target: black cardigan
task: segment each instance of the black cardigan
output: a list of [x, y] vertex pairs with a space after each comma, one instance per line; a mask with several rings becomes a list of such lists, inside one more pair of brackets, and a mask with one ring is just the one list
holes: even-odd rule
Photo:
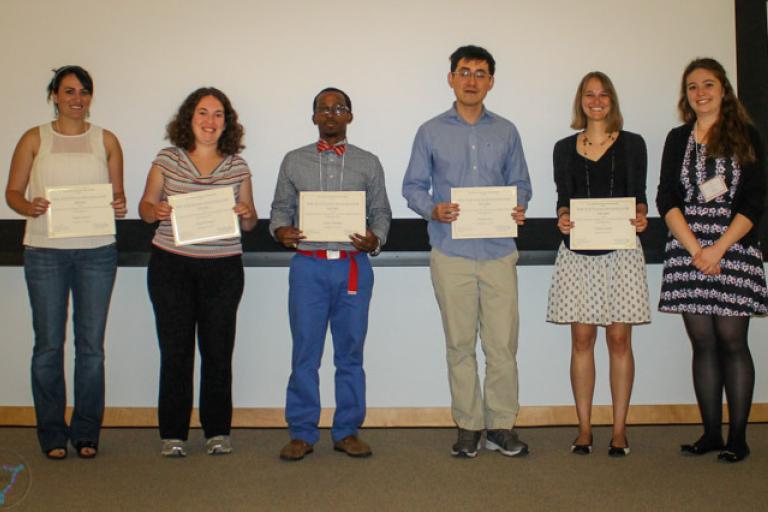
[[[757, 242], [757, 227], [765, 206], [766, 181], [765, 156], [759, 134], [754, 127], [750, 126], [750, 138], [756, 157], [755, 162], [741, 166], [741, 178], [736, 191], [733, 202], [733, 214], [739, 213], [745, 216], [753, 223], [753, 227], [743, 238], [744, 243], [753, 244]], [[693, 128], [693, 124], [687, 124], [672, 129], [667, 136], [663, 150], [660, 175], [660, 180], [657, 192], [656, 203], [660, 215], [663, 219], [671, 209], [677, 208], [684, 213], [684, 203], [685, 191], [680, 180], [681, 169], [689, 137]]]
[[[616, 171], [623, 174], [624, 190], [618, 191], [617, 197], [635, 197], [638, 204], [647, 204], [646, 192], [647, 154], [645, 142], [641, 136], [631, 132], [621, 131], [619, 137], [614, 144], [621, 162]], [[574, 168], [583, 169], [583, 163], [573, 161], [578, 157], [576, 147], [578, 133], [557, 141], [555, 145], [553, 155], [554, 180], [556, 184], [558, 196], [557, 207], [568, 207], [571, 198], [587, 196], [576, 194], [577, 176], [573, 173]]]
[[[614, 145], [607, 151], [616, 151], [618, 159], [615, 171], [621, 174], [622, 189], [617, 191], [617, 197], [634, 197], [637, 204], [647, 204], [646, 191], [647, 163], [647, 152], [645, 142], [640, 135], [622, 130]], [[571, 198], [584, 198], [583, 188], [583, 172], [574, 172], [575, 169], [583, 170], [583, 161], [576, 161], [582, 157], [577, 154], [577, 133], [558, 141], [555, 145], [553, 152], [553, 159], [554, 179], [558, 193], [557, 208], [569, 207]], [[612, 252], [607, 250], [579, 250], [574, 252], [585, 255], [600, 255]], [[570, 235], [561, 235], [565, 245], [570, 249]]]

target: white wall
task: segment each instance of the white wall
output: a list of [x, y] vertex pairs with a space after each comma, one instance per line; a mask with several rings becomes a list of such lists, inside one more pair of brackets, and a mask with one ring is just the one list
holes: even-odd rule
[[[649, 196], [654, 194], [663, 137], [674, 123], [679, 74], [692, 57], [709, 55], [719, 58], [735, 79], [733, 2], [725, 0], [686, 2], [620, 0], [548, 1], [437, 0], [376, 2], [341, 0], [329, 4], [302, 0], [284, 2], [176, 0], [81, 0], [75, 3], [44, 0], [4, 0], [0, 5], [0, 58], [3, 122], [0, 128], [0, 179], [4, 183], [12, 149], [24, 129], [50, 119], [52, 109], [43, 101], [51, 67], [78, 63], [91, 71], [96, 81], [92, 121], [116, 132], [125, 149], [127, 190], [133, 218], [148, 166], [163, 142], [164, 126], [186, 94], [200, 85], [216, 85], [230, 96], [247, 130], [245, 156], [254, 170], [257, 208], [266, 217], [282, 154], [317, 137], [310, 120], [310, 99], [327, 84], [342, 87], [352, 96], [355, 116], [349, 140], [379, 154], [387, 172], [389, 193], [396, 217], [413, 217], [398, 193], [417, 125], [449, 107], [453, 97], [445, 82], [449, 54], [460, 44], [477, 43], [490, 49], [498, 61], [496, 86], [486, 101], [490, 109], [515, 121], [521, 131], [534, 185], [530, 216], [552, 216], [556, 199], [551, 177], [552, 143], [569, 133], [569, 109], [578, 80], [587, 71], [600, 68], [613, 78], [621, 98], [627, 129], [643, 134], [649, 146]], [[366, 352], [370, 406], [446, 406], [449, 402], [442, 331], [427, 268], [378, 268]], [[287, 268], [247, 268], [235, 358], [235, 403], [241, 407], [282, 407], [290, 362], [290, 340], [287, 317]], [[144, 268], [120, 268], [113, 299], [107, 337], [108, 401], [109, 406], [154, 406], [156, 398], [159, 363], [151, 308], [146, 293]], [[569, 329], [543, 322], [551, 267], [521, 267], [520, 389], [522, 405], [571, 404], [568, 375]], [[636, 328], [637, 381], [632, 403], [694, 403], [689, 374], [690, 350], [678, 316], [655, 314], [652, 325]], [[28, 373], [33, 333], [21, 268], [0, 268], [0, 323], [4, 330], [0, 355], [0, 405], [31, 405]], [[768, 362], [768, 322], [756, 318], [751, 331], [758, 374], [755, 401], [768, 401], [768, 386], [760, 368]], [[599, 378], [594, 403], [610, 403], [604, 343], [598, 348]], [[324, 405], [333, 405], [331, 351], [329, 342], [321, 378]], [[657, 302], [661, 268], [649, 266], [652, 302]], [[3, 203], [0, 218], [17, 218]], [[70, 344], [67, 365], [72, 369]]]
[[[487, 47], [497, 59], [496, 85], [486, 101], [490, 109], [513, 120], [521, 132], [534, 186], [530, 217], [553, 216], [555, 199], [550, 156], [555, 141], [569, 134], [570, 108], [578, 81], [586, 72], [597, 68], [610, 74], [619, 92], [627, 129], [643, 134], [649, 147], [649, 191], [655, 190], [662, 144], [668, 129], [677, 123], [675, 108], [681, 71], [693, 57], [709, 55], [719, 58], [735, 81], [735, 26], [733, 1], [605, 0], [434, 0], [404, 1], [341, 0], [323, 3], [310, 0], [267, 1], [263, 0], [78, 0], [75, 4], [58, 0], [3, 0], [0, 4], [0, 66], [2, 73], [3, 123], [0, 133], [0, 181], [4, 178], [14, 144], [25, 129], [48, 120], [53, 110], [43, 99], [52, 68], [75, 63], [90, 69], [95, 81], [92, 121], [116, 132], [125, 149], [129, 217], [137, 217], [137, 205], [151, 160], [163, 145], [164, 127], [185, 96], [200, 85], [216, 85], [229, 95], [246, 128], [246, 157], [255, 173], [255, 201], [262, 218], [267, 216], [278, 168], [284, 152], [317, 138], [310, 120], [311, 98], [322, 88], [331, 84], [345, 89], [352, 98], [355, 116], [349, 135], [351, 141], [378, 154], [384, 164], [395, 217], [413, 217], [400, 196], [400, 186], [414, 134], [421, 123], [448, 108], [454, 98], [446, 83], [449, 54], [459, 45], [473, 43]], [[15, 218], [15, 214], [1, 204], [0, 218]]]
[[[364, 362], [368, 378], [368, 399], [370, 407], [449, 406], [450, 400], [447, 380], [443, 334], [427, 268], [376, 267], [376, 281]], [[237, 407], [283, 407], [290, 366], [290, 338], [287, 315], [287, 268], [247, 268], [246, 291], [239, 311], [238, 330], [234, 359], [234, 399]], [[110, 406], [155, 406], [158, 386], [159, 359], [153, 317], [146, 290], [144, 268], [120, 268], [113, 298], [107, 335], [107, 401]], [[570, 349], [569, 327], [547, 324], [544, 319], [551, 267], [519, 267], [521, 332], [519, 344], [520, 398], [522, 405], [559, 405], [572, 403], [568, 370]], [[651, 324], [634, 329], [634, 343], [637, 371], [633, 400], [634, 404], [695, 403], [690, 376], [690, 347], [679, 316], [654, 312]], [[0, 323], [4, 330], [0, 374], [0, 405], [32, 405], [28, 368], [33, 336], [22, 268], [0, 268], [0, 280], [5, 288], [0, 300]], [[768, 362], [768, 319], [755, 319], [751, 325], [750, 338], [757, 371], [755, 402], [768, 402], [768, 379], [764, 370]], [[595, 404], [610, 404], [606, 350], [601, 333], [597, 349], [598, 377]], [[333, 406], [332, 344], [329, 337], [321, 373], [321, 394], [324, 406]], [[652, 305], [658, 302], [661, 266], [648, 266]], [[67, 369], [71, 378], [73, 351], [69, 344]]]

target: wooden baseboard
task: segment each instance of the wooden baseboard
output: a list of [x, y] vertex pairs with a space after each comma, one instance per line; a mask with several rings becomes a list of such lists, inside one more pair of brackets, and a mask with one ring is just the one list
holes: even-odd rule
[[[414, 407], [410, 408], [369, 408], [364, 427], [382, 428], [391, 427], [454, 427], [449, 408], [441, 407], [430, 408]], [[690, 424], [701, 423], [698, 407], [693, 404], [666, 404], [662, 405], [631, 405], [627, 422], [633, 425], [656, 424]], [[574, 406], [533, 406], [521, 407], [516, 425], [520, 427], [575, 425], [577, 421]], [[110, 407], [105, 410], [104, 427], [157, 427], [157, 408], [127, 407]], [[233, 415], [233, 428], [285, 428], [283, 408], [235, 408]], [[0, 408], [0, 426], [35, 426], [34, 407], [19, 407], [5, 406]], [[612, 423], [612, 410], [610, 406], [593, 406], [593, 425], [607, 425]], [[754, 423], [768, 422], [768, 403], [759, 403], [752, 406], [750, 421]], [[320, 427], [330, 427], [334, 409], [322, 409]], [[194, 409], [192, 417], [192, 427], [199, 427], [198, 410]], [[724, 421], [727, 421], [727, 411], [724, 406]], [[71, 408], [68, 408], [67, 415], [71, 415]]]

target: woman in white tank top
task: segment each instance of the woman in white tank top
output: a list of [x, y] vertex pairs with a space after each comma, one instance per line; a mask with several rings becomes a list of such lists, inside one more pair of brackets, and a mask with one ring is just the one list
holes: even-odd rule
[[[35, 336], [32, 360], [32, 387], [36, 414], [38, 438], [43, 452], [51, 459], [64, 459], [67, 455], [67, 443], [71, 442], [81, 458], [94, 458], [97, 452], [104, 407], [104, 335], [109, 304], [117, 266], [117, 254], [114, 235], [65, 237], [50, 236], [47, 215], [50, 203], [46, 198], [46, 188], [56, 186], [111, 184], [113, 193], [112, 207], [117, 218], [126, 216], [126, 204], [124, 192], [122, 151], [115, 135], [87, 122], [93, 91], [93, 82], [87, 71], [78, 66], [65, 66], [57, 70], [48, 86], [48, 99], [53, 102], [57, 119], [27, 131], [18, 142], [12, 160], [6, 192], [7, 205], [26, 218], [24, 263]], [[66, 397], [64, 377], [64, 347], [69, 296], [71, 292], [73, 299], [75, 359], [74, 411], [69, 427], [65, 419]]]

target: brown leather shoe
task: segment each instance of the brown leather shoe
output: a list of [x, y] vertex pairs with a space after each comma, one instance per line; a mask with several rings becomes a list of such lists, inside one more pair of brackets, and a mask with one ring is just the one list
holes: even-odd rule
[[293, 439], [283, 447], [280, 453], [280, 459], [290, 461], [297, 461], [302, 459], [307, 455], [313, 452], [313, 445], [310, 444], [300, 439]]
[[334, 443], [334, 450], [343, 452], [352, 457], [367, 457], [372, 455], [372, 451], [369, 445], [355, 436], [354, 435], [350, 435]]

